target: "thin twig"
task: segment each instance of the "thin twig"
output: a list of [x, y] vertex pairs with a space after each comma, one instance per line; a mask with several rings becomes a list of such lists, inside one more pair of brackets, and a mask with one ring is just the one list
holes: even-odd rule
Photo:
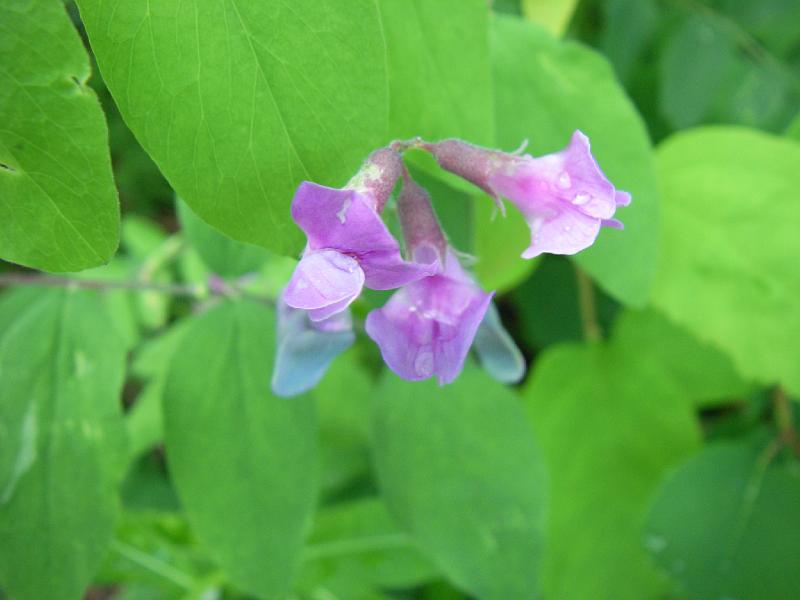
[[584, 336], [587, 341], [595, 342], [602, 340], [602, 332], [598, 322], [595, 299], [595, 294], [593, 284], [591, 280], [588, 276], [579, 266], [575, 265], [575, 270], [577, 286], [579, 310], [582, 326]]

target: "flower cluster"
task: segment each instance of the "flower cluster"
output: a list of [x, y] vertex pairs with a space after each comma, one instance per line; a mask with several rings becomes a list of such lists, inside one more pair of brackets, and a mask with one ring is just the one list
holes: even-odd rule
[[[538, 158], [477, 147], [460, 140], [398, 142], [374, 152], [343, 190], [306, 182], [299, 186], [291, 207], [292, 217], [307, 236], [307, 246], [279, 302], [278, 347], [272, 387], [280, 395], [294, 395], [315, 386], [332, 360], [355, 341], [350, 307], [365, 287], [376, 290], [398, 290], [382, 308], [369, 312], [365, 325], [367, 335], [376, 342], [387, 365], [405, 380], [421, 380], [436, 376], [440, 384], [450, 383], [459, 375], [471, 347], [475, 349], [484, 368], [503, 382], [516, 382], [524, 375], [524, 360], [501, 323], [492, 302], [493, 292], [484, 292], [460, 262], [440, 226], [426, 191], [411, 179], [399, 151], [411, 146], [430, 152], [442, 168], [468, 180], [488, 193], [501, 207], [504, 196], [520, 210], [531, 229], [531, 243], [521, 254], [528, 259], [543, 253], [573, 254], [593, 244], [603, 226], [623, 228], [613, 216], [617, 207], [630, 204], [630, 194], [614, 188], [591, 155], [588, 138], [577, 130], [565, 150]], [[398, 180], [403, 180], [396, 203], [404, 240], [404, 251], [380, 217]]]

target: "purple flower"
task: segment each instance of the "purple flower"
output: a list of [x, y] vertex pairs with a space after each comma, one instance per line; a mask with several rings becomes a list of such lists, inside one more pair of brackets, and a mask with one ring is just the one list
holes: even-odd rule
[[607, 179], [591, 154], [589, 140], [582, 132], [575, 131], [567, 148], [560, 152], [537, 158], [484, 149], [456, 140], [448, 140], [423, 146], [432, 152], [442, 167], [461, 176], [479, 186], [496, 199], [500, 196], [506, 197], [520, 209], [531, 229], [531, 244], [522, 254], [522, 258], [532, 258], [544, 252], [556, 254], [573, 254], [586, 248], [594, 242], [602, 225], [621, 229], [623, 224], [613, 218], [617, 206], [629, 205], [631, 198], [629, 193], [617, 190]]
[[448, 249], [443, 272], [408, 284], [396, 292], [383, 308], [369, 312], [366, 322], [366, 332], [379, 346], [384, 360], [391, 369], [404, 379], [421, 380], [436, 375], [440, 384], [450, 383], [461, 373], [464, 361], [494, 294], [482, 291], [460, 265], [454, 253]]
[[385, 226], [378, 212], [379, 201], [367, 190], [335, 189], [304, 181], [298, 188], [291, 207], [292, 217], [306, 234], [308, 242], [305, 252], [288, 285], [284, 297], [288, 306], [307, 310], [312, 320], [319, 321], [343, 310], [359, 296], [363, 286], [378, 290], [393, 289], [436, 272], [438, 267], [435, 263], [423, 264], [402, 260], [398, 243]]

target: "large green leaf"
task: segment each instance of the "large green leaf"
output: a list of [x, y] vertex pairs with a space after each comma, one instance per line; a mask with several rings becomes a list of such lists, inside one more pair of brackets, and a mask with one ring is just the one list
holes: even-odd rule
[[241, 2], [157, 2], [130, 0], [113, 4], [99, 0], [77, 1], [102, 73], [127, 124], [182, 198], [202, 219], [236, 239], [261, 245], [277, 251], [299, 252], [303, 238], [288, 216], [294, 189], [303, 178], [331, 185], [343, 185], [371, 149], [386, 142], [388, 116], [385, 49], [379, 15], [374, 0], [356, 0], [345, 3], [327, 0]]
[[659, 597], [664, 584], [640, 545], [640, 525], [650, 495], [667, 468], [686, 456], [699, 442], [691, 404], [657, 359], [613, 339], [610, 343], [556, 346], [540, 355], [524, 394], [530, 419], [540, 439], [551, 482], [548, 539], [543, 566], [543, 580], [546, 597], [562, 600], [583, 599], [636, 600]]
[[742, 380], [729, 357], [714, 347], [697, 339], [686, 330], [652, 309], [641, 311], [627, 311], [620, 316], [615, 328], [615, 343], [622, 346], [632, 354], [641, 353], [661, 365], [675, 385], [679, 387], [683, 396], [703, 406], [745, 397], [752, 387]]
[[492, 101], [487, 27], [489, 7], [485, 0], [378, 0], [386, 38], [390, 100], [390, 133], [392, 137], [406, 138], [420, 136], [431, 139], [461, 137], [479, 144], [490, 144], [493, 138]]
[[48, 271], [75, 271], [105, 263], [115, 252], [119, 238], [119, 209], [111, 171], [106, 124], [98, 100], [86, 83], [91, 74], [88, 57], [61, 3], [48, 0], [33, 0], [28, 2], [4, 2], [0, 8], [0, 190], [0, 258]]
[[785, 464], [770, 461], [775, 448], [742, 441], [709, 446], [678, 469], [660, 486], [648, 518], [645, 542], [656, 562], [681, 583], [691, 598], [715, 599], [734, 598], [741, 600], [780, 600], [800, 597], [800, 476], [797, 463]]
[[236, 584], [264, 598], [280, 597], [288, 591], [298, 564], [304, 536], [308, 529], [316, 495], [316, 422], [313, 403], [309, 396], [287, 399], [270, 394], [270, 372], [274, 354], [274, 313], [268, 307], [248, 301], [229, 301], [200, 316], [184, 331], [171, 363], [164, 392], [165, 441], [169, 463], [176, 487], [194, 529]]
[[515, 396], [475, 367], [468, 367], [455, 383], [440, 388], [434, 381], [408, 383], [388, 374], [377, 394], [374, 451], [380, 484], [389, 507], [399, 522], [457, 585], [484, 599], [532, 598], [537, 596], [538, 566], [543, 544], [544, 476], [534, 437]]
[[[525, 138], [530, 142], [528, 150], [534, 155], [557, 151], [566, 146], [573, 131], [580, 128], [592, 140], [592, 151], [604, 171], [615, 185], [632, 193], [633, 199], [631, 206], [619, 210], [618, 215], [625, 224], [625, 231], [604, 229], [592, 247], [576, 256], [576, 260], [610, 293], [624, 303], [639, 306], [646, 302], [655, 270], [658, 224], [657, 193], [651, 148], [643, 122], [615, 78], [611, 67], [602, 56], [579, 44], [560, 42], [538, 27], [514, 17], [498, 16], [494, 19], [492, 34], [497, 142], [505, 150], [514, 150]], [[520, 254], [525, 247], [516, 248]]]
[[113, 327], [101, 301], [93, 294], [71, 290], [53, 290], [42, 293], [17, 313], [14, 323], [3, 331], [0, 340], [0, 442], [2, 449], [0, 486], [0, 580], [12, 599], [20, 600], [40, 600], [44, 598], [79, 599], [97, 568], [112, 537], [118, 502], [115, 488], [120, 476], [124, 444], [120, 397], [124, 373], [125, 346], [113, 333]]
[[653, 300], [667, 314], [702, 338], [727, 351], [742, 374], [763, 383], [781, 383], [800, 394], [800, 271], [796, 266], [800, 248], [797, 226], [800, 221], [800, 203], [793, 200], [800, 186], [800, 144], [744, 128], [710, 127], [675, 135], [659, 147], [658, 164], [663, 200], [663, 225], [658, 273]]

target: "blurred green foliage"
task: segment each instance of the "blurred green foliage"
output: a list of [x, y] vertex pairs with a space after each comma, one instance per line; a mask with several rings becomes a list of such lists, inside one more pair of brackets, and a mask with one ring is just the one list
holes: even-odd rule
[[[63, 14], [44, 0], [0, 7], [0, 254], [5, 260], [54, 271], [85, 269], [64, 289], [50, 276], [0, 262], [0, 597], [8, 600], [788, 599], [800, 596], [800, 3], [797, 0], [381, 0], [240, 3], [79, 2]], [[343, 185], [365, 154], [393, 137], [461, 138], [510, 151], [526, 139], [535, 155], [561, 148], [576, 127], [592, 138], [593, 151], [611, 180], [633, 193], [633, 205], [620, 211], [626, 231], [604, 231], [594, 248], [574, 258], [518, 259], [529, 232], [518, 214], [494, 218], [489, 199], [412, 151], [412, 174], [430, 191], [444, 229], [485, 287], [497, 290], [501, 318], [523, 351], [530, 367], [521, 386], [493, 382], [471, 358], [461, 378], [448, 387], [402, 381], [385, 370], [376, 347], [361, 334], [312, 392], [297, 398], [274, 397], [269, 388], [276, 331], [273, 304], [295, 265], [300, 237], [287, 206], [298, 180]], [[41, 214], [35, 182], [83, 192], [82, 200], [56, 194], [57, 206], [89, 245], [104, 249], [91, 256], [77, 249], [75, 231]], [[108, 210], [111, 165], [123, 214], [118, 232]], [[358, 320], [388, 295], [368, 292], [353, 307]], [[103, 106], [109, 136], [107, 147], [96, 100], [84, 85], [87, 65], [96, 64], [88, 84]], [[26, 277], [59, 289], [9, 285]], [[398, 227], [392, 204], [386, 209], [390, 228]]]

